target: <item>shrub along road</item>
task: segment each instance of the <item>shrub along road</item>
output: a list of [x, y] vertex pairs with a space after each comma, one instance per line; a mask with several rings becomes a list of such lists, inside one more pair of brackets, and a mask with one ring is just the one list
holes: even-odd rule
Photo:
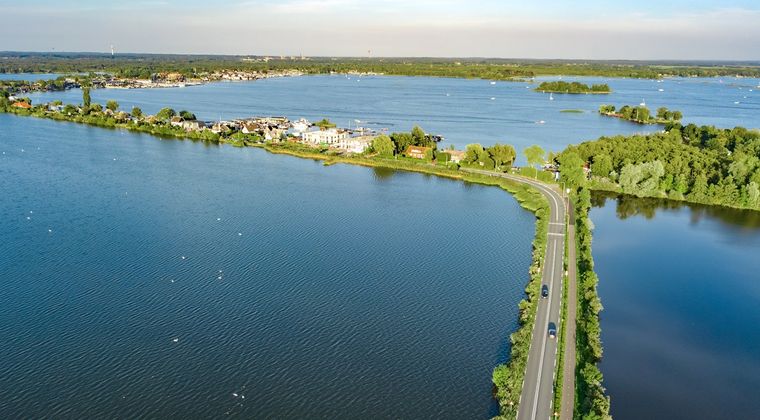
[[[462, 168], [462, 171], [506, 178], [533, 186], [548, 198], [550, 209], [549, 230], [541, 283], [549, 287], [549, 295], [546, 299], [540, 298], [538, 305], [521, 395], [518, 408], [517, 420], [528, 419], [543, 419], [554, 418], [553, 396], [558, 354], [559, 338], [551, 338], [548, 333], [549, 324], [553, 323], [559, 332], [560, 310], [561, 306], [563, 270], [563, 255], [565, 248], [566, 208], [565, 201], [559, 192], [547, 184], [524, 177], [490, 171]], [[563, 391], [562, 397], [564, 406], [569, 405], [571, 418], [574, 398], [573, 385], [565, 386], [568, 380], [573, 381], [575, 358], [575, 351], [566, 351], [565, 364], [572, 365], [562, 369], [573, 373], [563, 375]], [[572, 311], [568, 310], [566, 335], [574, 337], [575, 318], [570, 316]], [[573, 313], [575, 313], [575, 301], [573, 294], [568, 294]], [[571, 277], [570, 281], [574, 286], [575, 279]], [[575, 261], [570, 260], [569, 265], [574, 265]]]

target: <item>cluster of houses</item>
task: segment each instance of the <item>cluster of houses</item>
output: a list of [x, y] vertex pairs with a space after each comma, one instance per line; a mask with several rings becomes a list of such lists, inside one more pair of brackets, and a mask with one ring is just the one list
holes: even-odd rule
[[250, 71], [228, 70], [221, 70], [211, 73], [209, 76], [202, 78], [204, 81], [221, 80], [241, 81], [250, 80], [255, 80], [278, 77], [294, 77], [303, 75], [302, 72], [295, 70], [287, 70], [266, 72]]
[[[303, 118], [293, 121], [281, 116], [256, 117], [226, 121], [202, 121], [194, 119], [187, 120], [177, 114], [168, 121], [169, 126], [180, 128], [188, 132], [202, 132], [207, 130], [216, 134], [227, 136], [239, 132], [245, 134], [257, 135], [267, 141], [293, 141], [312, 146], [324, 146], [338, 151], [357, 154], [362, 153], [371, 147], [372, 143], [379, 133], [375, 131], [360, 127], [352, 130], [340, 128], [327, 128], [319, 127]], [[123, 111], [114, 111], [105, 108], [102, 113], [121, 122], [131, 121], [137, 123], [159, 124], [163, 122], [156, 116], [135, 117]], [[418, 146], [409, 146], [404, 153], [408, 157], [420, 159], [427, 158], [432, 149], [428, 147]], [[31, 109], [33, 105], [10, 95], [11, 106], [18, 108]], [[445, 150], [450, 156], [450, 161], [457, 163], [464, 159], [465, 151]], [[50, 103], [45, 105], [49, 111], [62, 112], [65, 107], [61, 104]], [[436, 141], [440, 141], [440, 136], [433, 136]]]
[[194, 120], [190, 121], [182, 119], [179, 115], [170, 120], [170, 125], [181, 128], [189, 132], [208, 130], [217, 134], [227, 135], [237, 132], [245, 134], [256, 134], [268, 141], [278, 141], [287, 139], [312, 146], [324, 146], [344, 152], [355, 153], [362, 153], [370, 147], [377, 133], [364, 129], [351, 130], [335, 128], [321, 129], [305, 119], [291, 121], [285, 117], [272, 116], [268, 117], [257, 117], [227, 121], [217, 121], [207, 122]]

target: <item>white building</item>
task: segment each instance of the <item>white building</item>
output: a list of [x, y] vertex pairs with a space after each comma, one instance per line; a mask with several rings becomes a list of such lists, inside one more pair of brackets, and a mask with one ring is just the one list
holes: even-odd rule
[[339, 140], [335, 145], [336, 148], [341, 149], [350, 153], [362, 153], [371, 146], [374, 137], [370, 136], [360, 136], [358, 137], [349, 137]]
[[324, 130], [304, 132], [302, 135], [302, 142], [316, 145], [321, 144], [334, 145], [340, 141], [348, 138], [349, 134], [345, 131], [341, 131], [334, 129], [327, 129], [329, 130]]

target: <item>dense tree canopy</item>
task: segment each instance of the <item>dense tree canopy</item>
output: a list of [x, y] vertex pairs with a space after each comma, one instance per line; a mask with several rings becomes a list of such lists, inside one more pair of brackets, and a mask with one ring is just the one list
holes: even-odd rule
[[394, 154], [395, 147], [392, 141], [388, 136], [384, 135], [380, 135], [375, 138], [372, 143], [372, 149], [381, 156], [386, 157], [392, 157]]
[[593, 93], [610, 93], [611, 90], [607, 84], [595, 84], [590, 86], [586, 84], [578, 82], [552, 81], [550, 82], [542, 82], [536, 89], [536, 91], [543, 92], [566, 93], [572, 94]]
[[162, 108], [156, 115], [156, 119], [157, 118], [160, 120], [167, 120], [175, 116], [177, 112], [173, 109], [168, 107], [164, 107], [166, 108]]
[[596, 188], [612, 189], [641, 196], [664, 196], [707, 204], [717, 204], [737, 207], [760, 208], [758, 193], [760, 186], [760, 132], [739, 127], [731, 129], [719, 129], [712, 126], [681, 125], [674, 123], [669, 125], [669, 131], [645, 135], [603, 137], [598, 140], [568, 147], [559, 157], [560, 163], [571, 153], [576, 155], [584, 162], [590, 163], [592, 186]]

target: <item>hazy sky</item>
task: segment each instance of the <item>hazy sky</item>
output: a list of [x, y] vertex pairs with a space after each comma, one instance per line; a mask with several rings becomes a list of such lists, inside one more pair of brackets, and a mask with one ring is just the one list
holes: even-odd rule
[[198, 53], [276, 55], [321, 55], [366, 56], [371, 49], [371, 56], [464, 56], [527, 58], [638, 59], [719, 59], [760, 60], [760, 0], [639, 0], [634, 2], [602, 0], [485, 1], [447, 0], [262, 0], [104, 1], [0, 0], [0, 50], [31, 51], [108, 51], [112, 43], [119, 52]]

